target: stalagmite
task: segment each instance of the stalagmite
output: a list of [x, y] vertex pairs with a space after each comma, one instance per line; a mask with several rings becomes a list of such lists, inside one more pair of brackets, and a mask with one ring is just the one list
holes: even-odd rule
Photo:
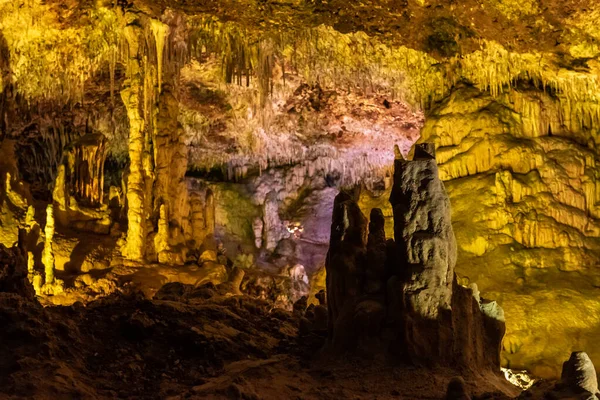
[[[450, 203], [439, 176], [431, 145], [416, 145], [414, 161], [396, 160], [391, 202], [394, 209], [395, 243], [386, 241], [383, 214], [379, 209], [373, 209], [368, 229], [366, 219], [352, 197], [346, 193], [339, 194], [335, 199], [329, 250], [326, 263], [327, 277], [327, 301], [329, 313], [328, 348], [334, 352], [383, 353], [419, 364], [442, 365], [499, 373], [500, 351], [504, 329], [501, 312], [495, 303], [484, 302], [471, 290], [458, 285], [454, 271], [456, 256], [456, 245], [450, 219]], [[495, 307], [498, 312], [487, 312]]]
[[331, 230], [330, 245], [326, 261], [326, 270], [327, 300], [329, 316], [328, 321], [329, 343], [337, 351], [355, 347], [358, 339], [354, 331], [354, 315], [361, 289], [359, 278], [364, 267], [367, 241], [367, 221], [356, 204], [347, 193], [342, 192], [335, 199]]
[[44, 266], [45, 270], [45, 285], [51, 285], [54, 281], [54, 267], [55, 269], [54, 261], [55, 263], [52, 245], [55, 227], [54, 224], [53, 208], [52, 205], [48, 205], [46, 211], [46, 224], [44, 230], [45, 237], [44, 238], [44, 247], [42, 257], [42, 262]]
[[573, 352], [568, 360], [564, 362], [561, 377], [562, 382], [575, 392], [587, 392], [593, 394], [598, 394], [598, 381], [595, 368], [589, 356], [584, 352]]
[[[596, 323], [587, 310], [598, 308], [594, 290], [589, 285], [591, 273], [600, 260], [600, 215], [598, 183], [600, 175], [597, 152], [589, 140], [594, 136], [592, 126], [582, 120], [584, 114], [596, 114], [597, 104], [580, 99], [576, 101], [526, 86], [507, 91], [496, 98], [471, 86], [461, 84], [431, 110], [421, 133], [421, 141], [435, 143], [440, 178], [445, 182], [454, 211], [453, 220], [458, 246], [457, 273], [477, 282], [481, 291], [501, 293], [503, 306], [512, 317], [507, 320], [507, 335], [512, 343], [525, 343], [542, 328], [557, 332], [554, 338], [544, 337], [525, 346], [515, 346], [503, 355], [509, 364], [521, 369], [527, 369], [545, 378], [558, 377], [563, 356], [553, 351], [555, 347], [570, 348], [584, 347], [593, 358], [597, 355], [600, 347], [595, 347]], [[564, 309], [565, 299], [574, 306], [572, 310], [564, 312], [561, 320], [556, 318], [555, 309]], [[515, 293], [515, 284], [521, 286], [522, 293]], [[582, 334], [574, 336], [570, 334], [574, 329]], [[536, 319], [527, 318], [532, 312]]]
[[263, 233], [264, 223], [262, 219], [258, 217], [256, 217], [253, 222], [253, 223], [254, 243], [256, 248], [259, 249], [262, 247], [263, 239]]
[[212, 190], [208, 189], [206, 192], [205, 209], [204, 211], [205, 219], [204, 218], [207, 236], [210, 237], [214, 236], [215, 230], [215, 203], [214, 194]]
[[270, 191], [266, 196], [263, 208], [263, 244], [266, 250], [272, 251], [275, 249], [280, 240], [289, 237], [289, 233], [284, 227], [279, 215], [279, 206], [277, 198], [277, 193], [274, 191]]
[[[52, 295], [61, 293], [63, 290], [63, 281], [55, 278], [55, 260], [53, 248], [53, 244], [55, 229], [55, 223], [53, 211], [53, 205], [49, 204], [46, 209], [46, 224], [44, 230], [44, 245], [42, 253], [42, 263], [44, 267], [44, 284], [41, 289], [42, 293]], [[37, 287], [35, 276], [34, 277], [34, 287]]]
[[[402, 272], [408, 278], [403, 289], [408, 313], [414, 313], [424, 319], [437, 319], [441, 309], [449, 310], [452, 296], [452, 284], [454, 277], [454, 265], [456, 261], [456, 242], [450, 219], [450, 202], [443, 185], [438, 176], [437, 163], [427, 150], [420, 146], [416, 146], [414, 161], [395, 160], [394, 185], [390, 199], [394, 213], [394, 229], [398, 258], [407, 262], [402, 267]], [[430, 282], [436, 282], [436, 286], [431, 286]]]
[[377, 294], [382, 292], [387, 271], [386, 266], [387, 246], [385, 234], [385, 222], [383, 214], [380, 209], [373, 209], [370, 215], [369, 230], [367, 246], [366, 250], [367, 252], [366, 256], [369, 261], [365, 271], [366, 285], [364, 289], [365, 293], [373, 294]]
[[204, 217], [205, 209], [205, 195], [204, 199], [199, 193], [195, 192], [190, 196], [190, 215], [192, 234], [192, 239], [194, 242], [194, 246], [197, 248], [203, 243], [206, 236], [205, 215]]

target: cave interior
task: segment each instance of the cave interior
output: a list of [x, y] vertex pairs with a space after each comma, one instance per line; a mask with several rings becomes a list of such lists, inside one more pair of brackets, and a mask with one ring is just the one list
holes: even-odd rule
[[600, 365], [600, 8], [595, 0], [0, 0], [0, 398], [12, 399], [530, 399], [600, 399], [595, 365]]

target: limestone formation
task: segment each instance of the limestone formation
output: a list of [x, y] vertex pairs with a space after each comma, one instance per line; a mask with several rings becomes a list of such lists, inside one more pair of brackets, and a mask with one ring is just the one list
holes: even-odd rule
[[146, 189], [147, 171], [144, 166], [148, 164], [145, 149], [144, 127], [145, 121], [141, 113], [142, 89], [144, 85], [142, 66], [143, 52], [140, 42], [140, 30], [139, 23], [132, 14], [128, 25], [124, 30], [124, 34], [128, 48], [127, 72], [128, 78], [123, 87], [121, 94], [122, 99], [127, 111], [129, 123], [129, 157], [130, 161], [129, 172], [127, 176], [127, 194], [128, 225], [126, 246], [123, 250], [124, 256], [131, 260], [144, 261], [147, 230], [146, 222], [149, 214], [146, 208], [146, 198], [148, 194]]
[[369, 231], [367, 243], [367, 252], [366, 256], [368, 261], [368, 267], [365, 271], [365, 293], [372, 294], [382, 293], [384, 289], [382, 284], [385, 280], [387, 272], [386, 268], [387, 248], [385, 232], [385, 222], [383, 214], [380, 209], [373, 209], [370, 214]]
[[353, 334], [354, 328], [354, 315], [358, 300], [362, 290], [360, 278], [365, 262], [367, 239], [367, 220], [351, 197], [346, 193], [342, 192], [336, 198], [334, 204], [329, 251], [327, 255], [326, 263], [327, 301], [329, 314], [328, 323], [328, 339], [331, 346], [337, 350], [341, 350], [356, 347], [357, 336]]
[[[456, 257], [456, 244], [451, 224], [450, 203], [442, 183], [439, 179], [436, 161], [420, 146], [416, 146], [414, 161], [395, 160], [394, 184], [390, 200], [394, 212], [395, 240], [399, 260], [406, 263], [400, 268], [408, 279], [404, 290], [409, 311], [427, 319], [436, 319], [441, 309], [450, 309]], [[430, 286], [432, 282], [436, 282], [434, 286]]]
[[205, 223], [206, 235], [211, 238], [215, 232], [215, 201], [214, 194], [212, 190], [208, 189], [206, 192], [205, 203], [205, 209], [204, 213], [205, 217]]
[[367, 220], [351, 196], [343, 192], [336, 197], [331, 232], [331, 242], [327, 258], [327, 305], [329, 310], [328, 347], [335, 352], [382, 353], [394, 358], [408, 360], [418, 364], [441, 365], [499, 373], [501, 343], [504, 333], [502, 313], [495, 303], [482, 300], [473, 290], [458, 285], [454, 271], [456, 256], [456, 245], [450, 219], [450, 204], [443, 185], [438, 176], [437, 166], [430, 146], [418, 146], [413, 161], [396, 160], [391, 202], [394, 210], [395, 243], [386, 241], [383, 214], [378, 210], [373, 210], [367, 232]]
[[[595, 315], [600, 306], [596, 294], [596, 266], [600, 260], [600, 232], [598, 179], [600, 162], [594, 141], [599, 137], [590, 130], [596, 105], [591, 103], [574, 103], [565, 98], [524, 86], [495, 97], [472, 87], [460, 85], [429, 112], [420, 141], [435, 143], [440, 178], [444, 181], [452, 204], [452, 218], [458, 246], [457, 273], [468, 282], [476, 282], [481, 290], [496, 297], [509, 316], [503, 362], [516, 369], [526, 369], [544, 378], [559, 377], [561, 364], [571, 348], [585, 348], [593, 359], [600, 357], [600, 347], [595, 345], [598, 332]], [[543, 336], [540, 331], [553, 332]], [[572, 335], [573, 329], [581, 334]]]
[[[62, 280], [55, 278], [55, 259], [53, 245], [55, 230], [55, 221], [53, 211], [53, 205], [51, 204], [46, 207], [46, 222], [44, 230], [44, 244], [41, 258], [44, 269], [44, 283], [40, 290], [43, 294], [50, 295], [60, 294], [63, 290], [64, 284]], [[34, 273], [33, 284], [37, 291], [38, 284]]]
[[196, 248], [200, 248], [207, 238], [208, 240], [207, 246], [213, 246], [214, 242], [215, 218], [215, 207], [213, 191], [204, 184], [197, 185], [194, 180], [190, 189], [190, 209], [191, 237], [193, 244]]
[[[129, 153], [130, 165], [127, 177], [127, 194], [128, 224], [127, 241], [122, 253], [130, 260], [141, 262], [147, 258], [146, 246], [150, 232], [159, 236], [152, 243], [152, 257], [156, 256], [162, 262], [179, 265], [185, 261], [185, 243], [193, 237], [192, 214], [185, 176], [187, 169], [187, 151], [181, 127], [178, 122], [179, 106], [177, 95], [178, 58], [180, 49], [174, 46], [173, 37], [179, 29], [157, 20], [150, 19], [129, 12], [126, 17], [128, 23], [124, 30], [128, 50], [127, 69], [127, 79], [120, 94], [127, 111], [129, 122]], [[176, 24], [180, 22], [176, 17], [169, 20]]]
[[48, 205], [46, 211], [46, 224], [44, 230], [45, 237], [44, 238], [44, 248], [42, 256], [42, 262], [44, 266], [45, 270], [45, 284], [50, 285], [54, 283], [54, 272], [55, 264], [54, 255], [53, 251], [52, 246], [55, 230], [55, 223], [53, 213], [53, 209], [52, 205]]
[[80, 139], [71, 144], [68, 152], [66, 156], [69, 169], [66, 179], [70, 187], [69, 191], [77, 200], [85, 205], [92, 206], [98, 206], [104, 202], [104, 165], [107, 154], [106, 150], [107, 142], [105, 137], [100, 133], [89, 133]]
[[569, 388], [576, 392], [587, 392], [593, 394], [598, 394], [598, 381], [595, 368], [587, 353], [583, 352], [573, 352], [568, 360], [564, 362], [561, 377], [561, 381]]
[[63, 227], [104, 234], [108, 234], [112, 223], [109, 209], [104, 200], [104, 164], [106, 157], [106, 139], [101, 133], [89, 133], [68, 146], [64, 153], [62, 162], [58, 167], [52, 195], [55, 215], [58, 224]]
[[273, 251], [276, 247], [280, 240], [289, 237], [289, 232], [284, 227], [279, 215], [279, 207], [277, 199], [277, 194], [275, 191], [271, 191], [266, 196], [263, 207], [263, 243], [266, 250]]

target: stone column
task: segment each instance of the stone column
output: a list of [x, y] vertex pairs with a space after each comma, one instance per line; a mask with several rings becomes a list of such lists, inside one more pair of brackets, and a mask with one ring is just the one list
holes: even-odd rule
[[127, 182], [127, 214], [128, 220], [127, 241], [122, 253], [127, 259], [144, 262], [147, 232], [146, 223], [148, 216], [145, 206], [146, 178], [144, 170], [144, 151], [145, 143], [144, 128], [145, 122], [141, 112], [141, 99], [143, 87], [143, 76], [141, 62], [143, 54], [140, 44], [141, 30], [138, 20], [132, 15], [128, 15], [129, 25], [125, 27], [124, 32], [125, 39], [128, 46], [127, 71], [127, 79], [120, 94], [127, 111], [130, 126], [129, 139], [129, 152], [130, 164]]

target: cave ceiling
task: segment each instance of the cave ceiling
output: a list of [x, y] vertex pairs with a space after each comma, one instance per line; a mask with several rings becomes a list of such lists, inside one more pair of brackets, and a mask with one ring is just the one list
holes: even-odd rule
[[[305, 37], [308, 30], [321, 29], [321, 36], [343, 34], [356, 35], [347, 40], [367, 42], [373, 47], [382, 46], [392, 52], [399, 48], [417, 52], [409, 54], [408, 59], [421, 58], [421, 64], [408, 63], [404, 69], [417, 70], [421, 75], [433, 75], [432, 69], [444, 75], [441, 79], [427, 76], [424, 92], [434, 92], [463, 78], [486, 88], [509, 83], [521, 75], [551, 85], [564, 86], [564, 82], [591, 80], [594, 89], [597, 77], [600, 31], [596, 23], [600, 13], [600, 6], [594, 0], [487, 0], [459, 1], [447, 0], [345, 1], [298, 0], [290, 1], [156, 1], [152, 0], [120, 1], [57, 0], [24, 2], [3, 0], [0, 4], [0, 23], [10, 54], [14, 80], [20, 80], [23, 94], [35, 97], [48, 92], [67, 91], [78, 84], [76, 80], [88, 78], [111, 58], [110, 47], [118, 45], [124, 24], [123, 12], [128, 11], [157, 19], [165, 19], [165, 13], [173, 12], [186, 18], [188, 26], [188, 48], [198, 27], [206, 24], [197, 21], [210, 19], [239, 30], [251, 45], [273, 36], [287, 44]], [[74, 82], [63, 83], [60, 89], [39, 77], [44, 72], [56, 82], [64, 78]], [[580, 82], [571, 89], [587, 95], [591, 85]], [[400, 72], [411, 73], [396, 65], [389, 65]], [[65, 57], [66, 65], [60, 65], [60, 57]], [[39, 60], [44, 49], [50, 50]], [[394, 64], [384, 57], [381, 61]]]
[[[495, 96], [518, 85], [534, 86], [566, 100], [562, 103], [584, 110], [598, 102], [600, 65], [600, 30], [595, 23], [600, 15], [600, 6], [595, 0], [466, 0], [329, 1], [319, 0], [270, 1], [266, 0], [180, 1], [0, 0], [0, 37], [3, 107], [2, 131], [14, 136], [33, 129], [31, 121], [63, 127], [67, 118], [75, 131], [91, 126], [109, 138], [110, 152], [126, 159], [128, 120], [119, 94], [128, 75], [126, 27], [131, 24], [145, 25], [145, 55], [150, 63], [162, 60], [159, 68], [179, 70], [180, 121], [186, 131], [192, 163], [201, 158], [206, 165], [227, 161], [227, 153], [273, 154], [275, 150], [255, 145], [261, 141], [261, 129], [287, 133], [302, 147], [314, 143], [307, 139], [308, 128], [297, 127], [309, 120], [310, 129], [331, 134], [344, 126], [342, 118], [351, 114], [371, 115], [374, 106], [379, 117], [357, 118], [357, 132], [365, 132], [365, 126], [384, 120], [389, 124], [399, 122], [380, 105], [385, 98], [398, 101], [418, 112], [426, 112], [460, 83], [466, 82]], [[308, 100], [296, 98], [302, 84], [321, 87], [324, 98], [334, 98], [328, 90], [340, 96], [333, 103], [320, 100], [316, 109], [309, 94], [310, 113], [298, 113], [300, 122], [289, 128], [290, 105]], [[169, 33], [164, 49], [157, 52], [156, 35], [166, 28]], [[336, 117], [327, 119], [333, 107]], [[289, 159], [287, 152], [280, 159]]]

